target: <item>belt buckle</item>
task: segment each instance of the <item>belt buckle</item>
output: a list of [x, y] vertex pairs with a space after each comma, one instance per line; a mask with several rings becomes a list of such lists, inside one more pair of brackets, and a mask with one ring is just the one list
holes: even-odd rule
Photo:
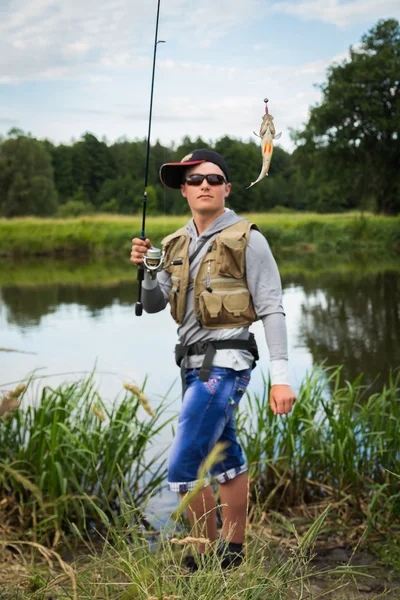
[[199, 342], [199, 352], [200, 354], [204, 354], [206, 353], [209, 342], [204, 341], [200, 341], [202, 342]]

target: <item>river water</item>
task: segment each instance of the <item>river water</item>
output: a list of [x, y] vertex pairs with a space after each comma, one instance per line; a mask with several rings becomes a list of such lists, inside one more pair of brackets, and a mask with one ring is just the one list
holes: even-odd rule
[[[0, 389], [9, 389], [14, 382], [19, 382], [33, 372], [46, 376], [45, 383], [53, 386], [95, 369], [98, 387], [104, 400], [111, 403], [121, 394], [123, 381], [130, 380], [141, 386], [147, 376], [146, 390], [152, 404], [155, 408], [167, 391], [172, 411], [178, 411], [180, 402], [179, 372], [174, 362], [173, 348], [176, 341], [176, 326], [167, 309], [157, 314], [136, 317], [134, 307], [137, 295], [135, 275], [128, 265], [57, 263], [49, 262], [25, 264], [2, 262], [0, 269]], [[325, 362], [326, 366], [343, 365], [342, 378], [352, 381], [363, 372], [363, 383], [373, 384], [372, 389], [379, 389], [389, 376], [390, 369], [400, 366], [400, 272], [397, 268], [377, 265], [368, 269], [368, 260], [362, 264], [350, 263], [335, 269], [331, 264], [319, 267], [280, 264], [288, 332], [290, 377], [294, 391], [298, 390], [305, 375], [317, 363]], [[263, 387], [262, 375], [268, 375], [269, 357], [261, 323], [252, 325], [259, 347], [260, 359], [249, 386], [250, 395]], [[151, 511], [163, 513], [175, 503], [175, 494], [165, 493], [152, 502]], [[170, 440], [166, 433], [162, 443], [167, 446]], [[4, 352], [5, 348], [19, 352]]]

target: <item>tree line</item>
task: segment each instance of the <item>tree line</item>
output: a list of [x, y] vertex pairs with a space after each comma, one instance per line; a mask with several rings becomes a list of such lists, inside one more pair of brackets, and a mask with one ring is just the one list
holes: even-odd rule
[[[246, 191], [245, 187], [258, 175], [261, 163], [259, 142], [238, 140], [227, 136], [213, 142], [185, 137], [179, 145], [163, 146], [159, 141], [151, 147], [149, 167], [148, 214], [182, 214], [188, 209], [179, 192], [162, 187], [158, 176], [159, 166], [165, 162], [179, 160], [195, 148], [210, 148], [222, 154], [230, 167], [232, 187], [228, 205], [238, 212], [284, 210], [335, 212], [350, 210], [369, 210], [386, 214], [398, 214], [400, 209], [400, 24], [396, 19], [381, 20], [362, 37], [360, 43], [350, 49], [350, 58], [328, 68], [326, 82], [321, 86], [322, 101], [310, 109], [309, 119], [302, 130], [291, 132], [296, 148], [291, 154], [275, 146], [269, 179]], [[18, 129], [11, 129], [6, 137], [0, 139], [0, 216], [11, 217], [28, 215], [49, 216], [70, 216], [94, 212], [138, 214], [142, 208], [146, 147], [146, 140], [130, 141], [124, 138], [110, 144], [87, 132], [75, 143], [56, 145], [47, 140], [38, 140]]]

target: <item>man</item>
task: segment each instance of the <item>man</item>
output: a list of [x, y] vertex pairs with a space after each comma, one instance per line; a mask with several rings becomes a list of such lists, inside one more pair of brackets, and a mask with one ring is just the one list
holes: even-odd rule
[[[254, 225], [224, 207], [231, 190], [229, 171], [224, 158], [216, 152], [200, 149], [183, 158], [181, 162], [164, 164], [160, 170], [160, 179], [167, 187], [179, 189], [189, 205], [193, 217], [186, 226], [163, 240], [166, 267], [153, 281], [147, 272], [143, 282], [143, 308], [147, 313], [159, 312], [169, 301], [172, 315], [178, 324], [179, 343], [176, 348], [177, 362], [181, 364], [184, 393], [177, 431], [169, 455], [168, 488], [183, 495], [196, 486], [199, 467], [217, 441], [225, 443], [224, 459], [212, 468], [211, 473], [218, 481], [222, 508], [222, 540], [217, 550], [221, 555], [223, 568], [240, 564], [243, 554], [248, 495], [248, 477], [244, 456], [235, 434], [234, 410], [246, 390], [257, 355], [254, 338], [247, 329], [256, 318], [262, 319], [271, 362], [271, 386], [270, 402], [274, 415], [290, 413], [296, 398], [289, 385], [287, 359], [287, 338], [280, 277], [276, 264], [266, 240]], [[206, 480], [202, 489], [189, 506], [188, 516], [195, 533], [213, 541], [217, 540], [216, 503], [212, 488]], [[130, 260], [139, 266], [151, 243], [134, 237]], [[194, 571], [198, 566], [192, 557], [189, 566]], [[200, 553], [205, 551], [204, 545], [199, 546]]]

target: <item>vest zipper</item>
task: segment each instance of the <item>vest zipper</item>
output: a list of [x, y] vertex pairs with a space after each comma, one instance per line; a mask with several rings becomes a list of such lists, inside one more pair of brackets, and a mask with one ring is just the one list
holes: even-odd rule
[[210, 269], [211, 261], [208, 261], [208, 266], [206, 276], [206, 289], [209, 293], [213, 292], [213, 289], [211, 287], [211, 280]]

